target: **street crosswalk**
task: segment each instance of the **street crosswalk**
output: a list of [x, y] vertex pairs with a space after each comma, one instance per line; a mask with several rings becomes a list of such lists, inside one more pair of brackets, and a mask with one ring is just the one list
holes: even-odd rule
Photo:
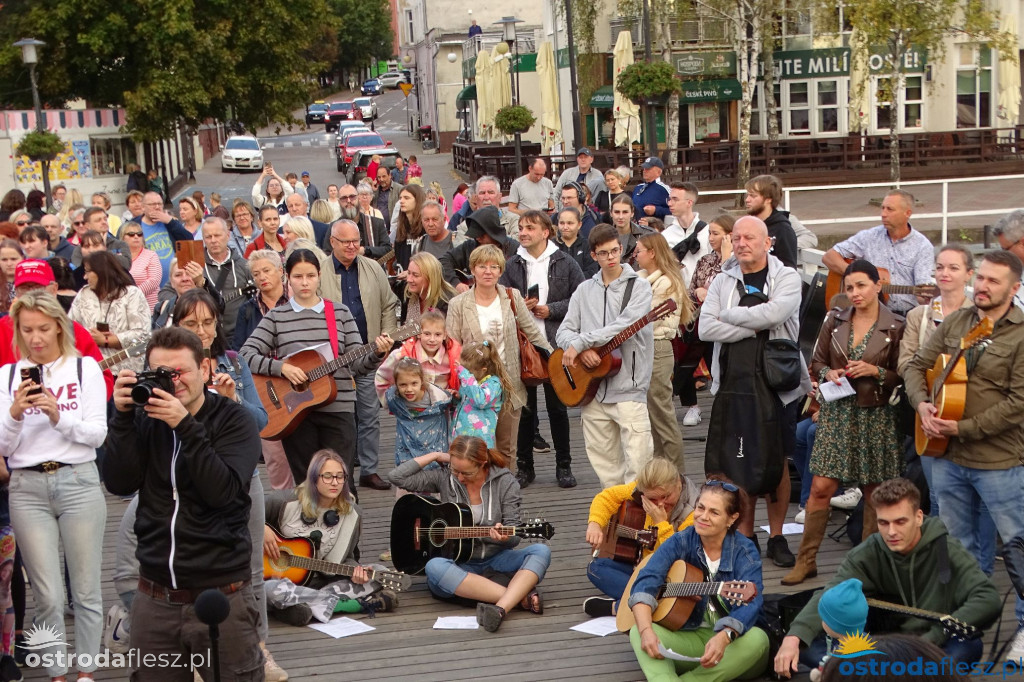
[[310, 139], [295, 141], [281, 141], [283, 140], [267, 141], [261, 140], [260, 143], [264, 149], [286, 148], [305, 147], [328, 147], [332, 146], [333, 138], [325, 139]]

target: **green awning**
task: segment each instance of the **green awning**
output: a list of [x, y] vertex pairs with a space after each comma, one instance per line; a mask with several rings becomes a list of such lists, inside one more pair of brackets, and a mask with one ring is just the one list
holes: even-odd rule
[[595, 91], [589, 101], [590, 108], [613, 108], [614, 96], [613, 86], [609, 85], [605, 85]]
[[477, 99], [476, 85], [472, 84], [462, 89], [457, 95], [456, 100], [458, 102], [473, 100]]
[[737, 79], [709, 79], [705, 80], [682, 81], [683, 90], [680, 96], [680, 104], [707, 102], [736, 101], [741, 100], [741, 85]]

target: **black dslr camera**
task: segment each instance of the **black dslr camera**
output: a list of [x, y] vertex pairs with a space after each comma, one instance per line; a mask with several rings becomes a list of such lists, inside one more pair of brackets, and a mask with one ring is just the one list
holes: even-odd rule
[[131, 390], [131, 396], [134, 403], [140, 406], [148, 405], [148, 401], [154, 394], [154, 390], [158, 388], [172, 394], [174, 393], [174, 384], [175, 372], [165, 368], [158, 368], [157, 370], [141, 372], [136, 375], [136, 383]]

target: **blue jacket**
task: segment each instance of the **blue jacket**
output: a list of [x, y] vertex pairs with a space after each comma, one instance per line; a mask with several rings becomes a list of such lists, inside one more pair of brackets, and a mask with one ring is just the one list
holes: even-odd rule
[[[433, 452], [448, 450], [450, 429], [448, 409], [452, 398], [443, 390], [429, 383], [425, 386], [430, 399], [429, 405], [421, 408], [411, 408], [406, 400], [397, 395], [396, 385], [389, 387], [385, 395], [386, 401], [389, 409], [396, 419], [396, 439], [395, 461], [397, 466], [416, 457]], [[431, 463], [427, 468], [437, 468], [437, 463]]]
[[669, 188], [660, 179], [650, 183], [641, 183], [633, 190], [632, 197], [635, 208], [635, 221], [648, 216], [643, 210], [644, 206], [651, 205], [655, 206], [654, 216], [662, 220], [670, 213], [668, 206]]
[[268, 416], [255, 387], [254, 380], [248, 365], [243, 359], [239, 358], [235, 351], [229, 350], [226, 354], [219, 356], [216, 363], [216, 372], [228, 373], [236, 383], [236, 394], [241, 398], [241, 404], [255, 419], [258, 429], [262, 430], [268, 422]]
[[[760, 557], [752, 541], [738, 533], [730, 532], [724, 539], [720, 562], [715, 581], [751, 581], [757, 586], [757, 594], [751, 602], [735, 607], [726, 615], [719, 618], [714, 627], [717, 632], [728, 626], [741, 635], [756, 624], [763, 605], [762, 565]], [[708, 566], [700, 538], [692, 526], [673, 535], [658, 547], [635, 581], [628, 603], [630, 608], [639, 603], [646, 603], [654, 609], [657, 605], [657, 594], [665, 582], [665, 577], [674, 561], [682, 560], [708, 573]], [[709, 597], [702, 597], [695, 607], [683, 630], [694, 630], [703, 625]]]

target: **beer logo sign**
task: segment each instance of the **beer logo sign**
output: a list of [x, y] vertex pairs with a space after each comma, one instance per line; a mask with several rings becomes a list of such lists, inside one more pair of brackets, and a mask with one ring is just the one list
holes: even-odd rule
[[677, 59], [676, 65], [678, 73], [685, 75], [698, 75], [704, 72], [705, 63], [703, 57], [693, 56], [685, 56]]

